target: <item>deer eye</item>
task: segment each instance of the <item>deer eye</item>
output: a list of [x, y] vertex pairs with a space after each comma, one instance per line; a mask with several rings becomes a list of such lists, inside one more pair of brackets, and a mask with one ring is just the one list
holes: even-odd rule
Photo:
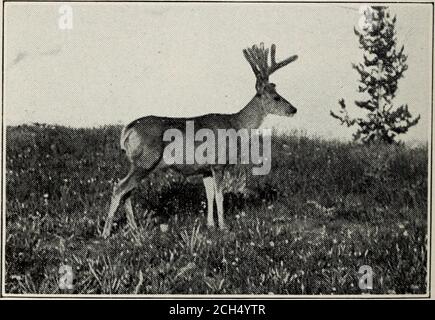
[[280, 101], [282, 99], [278, 96], [276, 97], [274, 97], [275, 102], [276, 101]]

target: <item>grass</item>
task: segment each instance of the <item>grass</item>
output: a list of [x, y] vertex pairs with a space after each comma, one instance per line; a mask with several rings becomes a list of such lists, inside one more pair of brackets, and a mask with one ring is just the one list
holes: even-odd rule
[[[424, 294], [427, 289], [427, 263], [428, 151], [426, 145], [411, 150], [403, 146], [362, 146], [350, 143], [331, 142], [299, 136], [275, 136], [273, 140], [273, 160], [271, 173], [266, 176], [248, 176], [247, 185], [250, 191], [247, 195], [228, 194], [225, 199], [229, 231], [209, 230], [205, 227], [205, 192], [201, 184], [190, 183], [173, 174], [154, 174], [142, 183], [133, 200], [139, 233], [132, 233], [119, 209], [112, 237], [105, 241], [100, 237], [113, 186], [128, 170], [127, 161], [117, 145], [121, 127], [113, 126], [90, 129], [80, 129], [43, 125], [26, 125], [7, 128], [6, 185], [6, 293], [159, 294], [242, 294]], [[63, 264], [73, 267], [74, 289], [59, 289], [59, 269]], [[359, 289], [359, 268], [366, 265], [373, 269], [373, 290]]]

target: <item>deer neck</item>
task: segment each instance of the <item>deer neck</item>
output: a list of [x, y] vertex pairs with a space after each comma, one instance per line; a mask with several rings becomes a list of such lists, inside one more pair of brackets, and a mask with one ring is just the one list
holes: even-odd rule
[[234, 126], [237, 130], [242, 128], [251, 129], [255, 129], [260, 127], [263, 122], [266, 115], [263, 106], [262, 102], [261, 97], [255, 96], [243, 109], [236, 114]]

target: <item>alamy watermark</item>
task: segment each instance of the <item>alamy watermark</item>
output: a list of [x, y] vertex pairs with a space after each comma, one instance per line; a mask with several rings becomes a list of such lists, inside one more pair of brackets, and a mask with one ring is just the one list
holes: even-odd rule
[[361, 290], [372, 290], [373, 288], [373, 268], [367, 265], [364, 265], [359, 268], [358, 272], [359, 276], [359, 280], [358, 285]]
[[375, 19], [375, 12], [370, 5], [365, 4], [360, 6], [359, 9], [360, 18], [358, 22], [358, 27], [359, 25], [360, 30], [366, 30], [370, 31], [374, 27]]
[[58, 24], [58, 28], [61, 30], [72, 30], [73, 28], [73, 10], [71, 6], [69, 5], [62, 5], [61, 7], [60, 5], [58, 12], [60, 16], [59, 15]]
[[72, 267], [69, 265], [61, 265], [58, 271], [59, 275], [59, 279], [58, 283], [59, 289], [64, 290], [70, 290], [74, 289], [73, 280], [74, 280], [74, 276]]
[[195, 132], [194, 121], [186, 121], [186, 128], [184, 133], [178, 129], [169, 129], [164, 132], [163, 141], [170, 143], [164, 148], [163, 161], [169, 165], [180, 164], [196, 164], [200, 165], [209, 164], [253, 164], [259, 166], [251, 168], [253, 175], [265, 175], [269, 173], [271, 168], [271, 143], [272, 129], [250, 129], [242, 128], [237, 131], [234, 129], [218, 129], [214, 130], [205, 128], [200, 129]]

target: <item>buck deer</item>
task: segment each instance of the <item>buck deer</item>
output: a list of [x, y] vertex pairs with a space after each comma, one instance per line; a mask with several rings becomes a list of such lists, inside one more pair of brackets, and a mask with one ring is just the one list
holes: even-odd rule
[[221, 229], [225, 229], [223, 203], [223, 181], [225, 166], [221, 165], [200, 165], [196, 164], [190, 165], [167, 165], [163, 159], [164, 148], [168, 143], [163, 140], [164, 132], [169, 129], [177, 129], [184, 131], [187, 121], [194, 121], [195, 131], [205, 128], [215, 131], [219, 129], [254, 129], [259, 128], [267, 114], [273, 114], [283, 116], [291, 116], [295, 114], [297, 109], [275, 91], [275, 84], [269, 82], [269, 77], [272, 73], [297, 59], [297, 55], [292, 56], [280, 62], [276, 62], [275, 58], [276, 46], [272, 45], [270, 51], [270, 66], [268, 59], [269, 51], [261, 42], [260, 46], [255, 45], [242, 51], [256, 77], [256, 94], [248, 104], [240, 111], [234, 114], [208, 114], [191, 118], [177, 118], [149, 116], [135, 120], [122, 129], [120, 141], [121, 148], [125, 151], [130, 163], [130, 169], [126, 177], [119, 181], [114, 188], [109, 209], [102, 236], [106, 239], [110, 234], [114, 215], [123, 199], [128, 222], [131, 228], [137, 229], [131, 201], [131, 193], [137, 186], [139, 182], [153, 171], [158, 169], [171, 168], [187, 176], [192, 175], [202, 175], [207, 199], [207, 227], [214, 227], [213, 207], [216, 200], [218, 224]]

